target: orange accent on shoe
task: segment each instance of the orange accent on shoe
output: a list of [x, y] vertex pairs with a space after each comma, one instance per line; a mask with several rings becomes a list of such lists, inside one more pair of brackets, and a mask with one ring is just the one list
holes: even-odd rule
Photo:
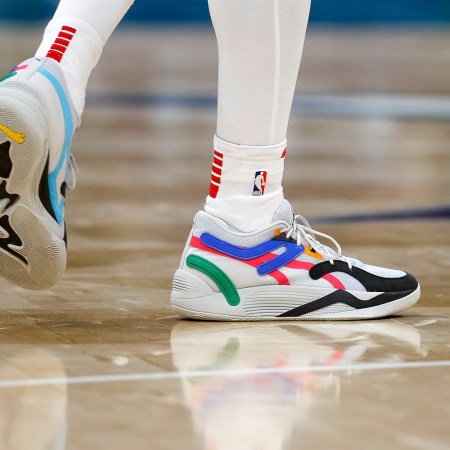
[[280, 235], [282, 229], [283, 231], [283, 228], [282, 228], [278, 228], [274, 230], [274, 237], [276, 237]]
[[310, 256], [319, 260], [323, 260], [323, 256], [319, 253], [303, 243], [302, 245], [304, 246], [305, 250], [305, 252], [303, 252], [309, 256]]

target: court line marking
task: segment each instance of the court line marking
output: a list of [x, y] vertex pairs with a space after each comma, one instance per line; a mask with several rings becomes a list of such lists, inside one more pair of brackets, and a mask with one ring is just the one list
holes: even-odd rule
[[185, 371], [170, 372], [148, 373], [115, 374], [105, 375], [93, 375], [70, 377], [55, 377], [5, 380], [0, 381], [0, 388], [6, 388], [40, 386], [59, 384], [82, 384], [124, 382], [155, 381], [188, 378], [233, 377], [278, 374], [305, 373], [336, 372], [367, 371], [376, 370], [409, 369], [450, 367], [450, 360], [444, 360], [442, 361], [422, 361], [398, 363], [372, 363], [352, 364], [333, 366], [312, 366], [253, 368], [249, 369], [219, 370]]

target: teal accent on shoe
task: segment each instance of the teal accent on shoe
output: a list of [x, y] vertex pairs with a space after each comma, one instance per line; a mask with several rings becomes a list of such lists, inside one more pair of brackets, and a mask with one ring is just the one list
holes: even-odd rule
[[63, 195], [60, 203], [58, 200], [59, 192], [58, 193], [57, 177], [63, 168], [66, 168], [69, 161], [70, 150], [74, 129], [74, 127], [71, 108], [66, 94], [63, 88], [55, 76], [45, 68], [40, 67], [37, 71], [47, 78], [52, 84], [56, 91], [62, 107], [65, 126], [65, 133], [62, 151], [60, 158], [54, 170], [48, 174], [48, 179], [50, 199], [53, 210], [58, 223], [62, 224], [64, 217], [64, 209], [65, 199]]
[[240, 302], [240, 297], [236, 288], [228, 276], [217, 266], [206, 259], [196, 255], [189, 255], [186, 260], [187, 266], [201, 272], [212, 279], [216, 284], [224, 296], [227, 302], [231, 306], [237, 306]]

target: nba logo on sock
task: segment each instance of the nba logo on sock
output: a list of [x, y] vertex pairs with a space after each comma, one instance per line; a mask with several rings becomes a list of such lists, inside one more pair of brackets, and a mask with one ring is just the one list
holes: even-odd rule
[[255, 174], [253, 192], [253, 196], [260, 196], [264, 195], [265, 188], [267, 176], [267, 172], [265, 171], [257, 171]]

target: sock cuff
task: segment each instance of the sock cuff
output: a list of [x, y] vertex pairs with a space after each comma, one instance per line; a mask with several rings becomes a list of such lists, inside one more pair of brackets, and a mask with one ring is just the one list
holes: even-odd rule
[[282, 186], [269, 194], [258, 197], [252, 197], [241, 195], [231, 197], [219, 198], [214, 198], [207, 196], [204, 207], [206, 212], [225, 221], [229, 225], [238, 230], [244, 232], [250, 232], [262, 228], [273, 221], [274, 214], [282, 203], [284, 198]]
[[[96, 64], [100, 57], [104, 44], [100, 36], [92, 26], [83, 20], [73, 16], [65, 15], [63, 16], [59, 16], [51, 20], [46, 27], [44, 36], [52, 36], [51, 41], [57, 38], [58, 35], [64, 26], [68, 26], [73, 28], [77, 31], [73, 35], [73, 39], [82, 39], [88, 41], [92, 59]], [[35, 56], [38, 57], [46, 56], [48, 50], [49, 44], [48, 40], [44, 40], [38, 49]]]
[[287, 139], [283, 140], [281, 143], [273, 145], [265, 145], [263, 146], [259, 145], [255, 146], [235, 144], [224, 140], [215, 135], [214, 140], [214, 150], [222, 154], [230, 159], [238, 159], [241, 164], [244, 160], [248, 160], [257, 161], [255, 160], [266, 161], [273, 160], [285, 157], [287, 146]]

